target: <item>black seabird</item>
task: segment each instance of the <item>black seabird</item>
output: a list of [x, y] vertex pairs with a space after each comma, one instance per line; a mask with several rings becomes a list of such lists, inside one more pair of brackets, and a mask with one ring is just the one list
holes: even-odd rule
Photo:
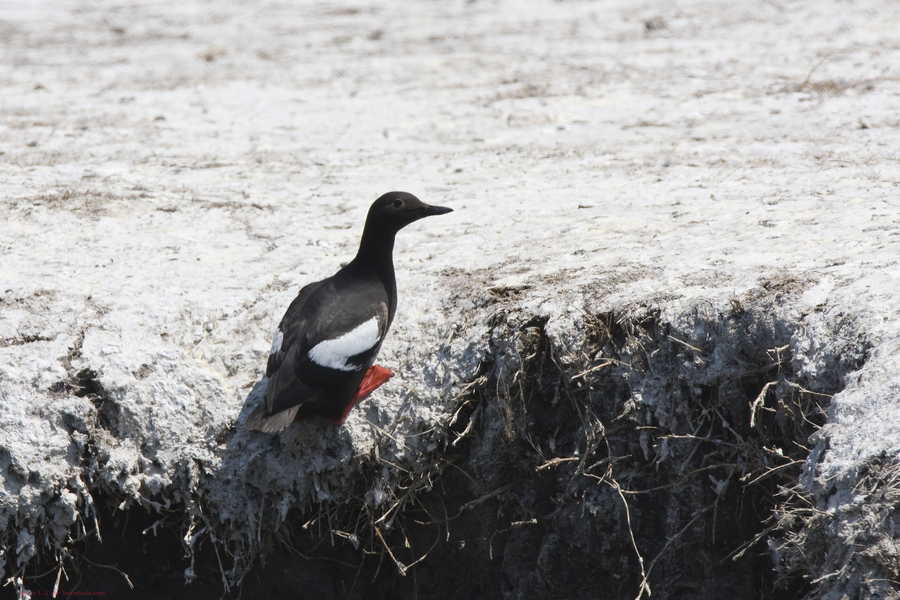
[[308, 417], [325, 417], [336, 426], [342, 424], [353, 407], [393, 375], [391, 371], [373, 364], [394, 317], [397, 304], [396, 282], [392, 258], [395, 236], [400, 229], [421, 218], [452, 212], [450, 208], [426, 205], [413, 195], [405, 192], [390, 192], [377, 199], [369, 209], [357, 256], [330, 278], [304, 286], [286, 312], [275, 333], [266, 372], [268, 383], [265, 401], [252, 412], [244, 424], [247, 428], [270, 432], [280, 431], [293, 421]]

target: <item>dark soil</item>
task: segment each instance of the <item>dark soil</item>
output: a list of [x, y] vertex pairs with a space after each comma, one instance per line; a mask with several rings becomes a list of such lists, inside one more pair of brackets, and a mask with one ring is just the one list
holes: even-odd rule
[[[743, 600], [803, 598], [812, 590], [801, 573], [781, 570], [768, 549], [787, 533], [776, 526], [776, 514], [790, 509], [809, 437], [824, 421], [823, 398], [838, 391], [843, 374], [861, 366], [866, 350], [837, 364], [828, 382], [800, 381], [793, 373], [789, 349], [791, 330], [762, 311], [751, 313], [737, 307], [717, 322], [695, 322], [692, 332], [706, 332], [691, 339], [659, 322], [654, 314], [624, 323], [611, 314], [588, 318], [581, 359], [572, 363], [557, 355], [544, 332], [545, 320], [502, 316], [494, 326], [505, 330], [484, 369], [483, 382], [469, 398], [455, 427], [458, 435], [472, 423], [465, 437], [439, 454], [443, 465], [430, 490], [421, 493], [375, 535], [364, 508], [345, 504], [325, 508], [306, 530], [311, 515], [292, 514], [291, 547], [280, 547], [255, 564], [237, 589], [224, 590], [222, 572], [232, 565], [208, 540], [200, 545], [192, 584], [184, 584], [185, 556], [180, 523], [152, 527], [159, 517], [142, 509], [116, 510], [117, 500], [97, 494], [103, 543], [91, 538], [75, 547], [76, 564], [68, 565], [59, 589], [104, 592], [106, 596], [129, 598], [237, 598], [394, 599], [545, 598], [634, 600], [646, 571], [653, 599]], [[48, 594], [58, 570], [46, 564], [47, 574], [26, 581], [26, 588]], [[498, 361], [512, 351], [518, 356], [513, 377]], [[634, 403], [637, 388], [648, 401], [656, 394], [654, 407]], [[359, 535], [353, 541], [334, 533], [329, 525]]]

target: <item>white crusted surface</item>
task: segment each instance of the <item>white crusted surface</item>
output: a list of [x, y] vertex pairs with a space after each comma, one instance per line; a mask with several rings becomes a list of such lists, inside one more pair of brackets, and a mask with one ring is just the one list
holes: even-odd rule
[[[416, 424], [445, 419], [456, 385], [475, 375], [486, 348], [484, 313], [474, 306], [483, 289], [465, 289], [466, 271], [494, 287], [532, 285], [520, 301], [530, 311], [551, 316], [547, 330], [562, 340], [581, 307], [621, 311], [655, 303], [672, 322], [694, 309], [776, 291], [783, 280], [805, 290], [796, 307], [795, 361], [813, 377], [847, 344], [843, 331], [859, 332], [873, 346], [865, 367], [834, 402], [820, 472], [832, 479], [878, 453], [900, 453], [900, 204], [898, 197], [900, 6], [888, 1], [741, 4], [695, 1], [662, 6], [626, 2], [534, 2], [359, 2], [347, 8], [329, 3], [273, 4], [10, 2], [2, 4], [0, 204], [0, 376], [0, 445], [5, 449], [2, 517], [18, 516], [25, 541], [47, 502], [73, 503], [66, 490], [80, 486], [82, 445], [93, 437], [103, 456], [92, 476], [138, 500], [169, 488], [190, 496], [205, 472], [206, 498], [226, 517], [253, 528], [261, 490], [279, 490], [279, 510], [338, 495], [355, 456], [370, 453], [378, 440], [377, 429], [404, 414], [390, 460], [414, 460], [399, 442], [417, 446]], [[270, 436], [242, 431], [227, 435], [264, 370], [269, 334], [300, 286], [331, 274], [353, 255], [370, 201], [395, 188], [456, 211], [414, 224], [399, 235], [396, 250], [400, 308], [379, 360], [398, 374], [335, 430], [315, 425], [287, 430], [275, 451]], [[84, 369], [92, 369], [119, 412], [102, 428], [89, 398], [49, 390]], [[450, 356], [440, 364], [433, 353], [453, 330]], [[645, 24], [657, 16], [665, 27], [651, 31]], [[35, 551], [25, 542], [19, 559]]]

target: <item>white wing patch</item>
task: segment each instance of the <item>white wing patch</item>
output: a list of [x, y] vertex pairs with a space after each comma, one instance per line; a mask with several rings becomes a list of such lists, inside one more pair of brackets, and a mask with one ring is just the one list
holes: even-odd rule
[[280, 328], [277, 329], [273, 339], [272, 347], [270, 353], [271, 356], [280, 350], [283, 342], [283, 333]]
[[308, 353], [309, 358], [318, 365], [325, 367], [348, 372], [359, 369], [359, 366], [346, 364], [350, 358], [373, 348], [379, 341], [378, 317], [373, 317], [354, 329], [334, 339], [323, 341], [312, 348]]

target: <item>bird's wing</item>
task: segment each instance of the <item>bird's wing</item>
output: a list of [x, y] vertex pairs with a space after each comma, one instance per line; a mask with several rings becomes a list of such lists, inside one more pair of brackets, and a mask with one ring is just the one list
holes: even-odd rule
[[326, 284], [328, 280], [325, 280], [309, 284], [303, 287], [289, 306], [273, 337], [273, 343], [267, 364], [266, 375], [270, 379], [280, 368], [285, 359], [288, 350], [296, 344], [302, 336], [307, 327], [307, 324], [314, 315], [310, 315], [306, 307], [309, 300], [317, 290]]
[[377, 352], [390, 324], [387, 293], [383, 286], [366, 285], [368, 281], [359, 281], [353, 286], [342, 285], [340, 294], [330, 292], [323, 287], [323, 293], [312, 295], [306, 305], [312, 316], [306, 320], [302, 336], [308, 358], [317, 366], [333, 370], [346, 372], [366, 369]]
[[264, 414], [271, 420], [280, 413], [293, 410], [280, 429], [290, 423], [300, 406], [318, 399], [353, 376], [361, 376], [374, 360], [389, 325], [386, 292], [381, 294], [379, 288], [370, 286], [344, 286], [338, 295], [332, 278], [305, 287], [290, 305], [275, 335], [267, 367], [268, 386]]

